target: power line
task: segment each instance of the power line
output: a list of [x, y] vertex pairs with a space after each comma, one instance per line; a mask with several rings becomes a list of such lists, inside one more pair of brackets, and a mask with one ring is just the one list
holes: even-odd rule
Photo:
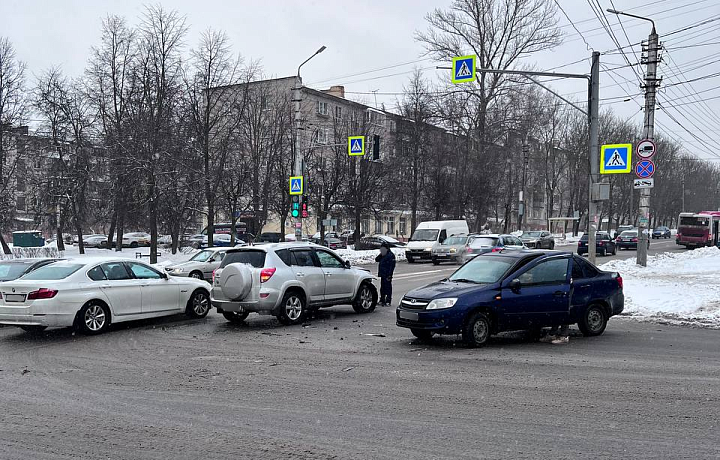
[[577, 33], [582, 39], [583, 41], [586, 45], [587, 50], [594, 50], [589, 44], [583, 35], [576, 26], [562, 7], [558, 1], [559, 0], [554, 0], [555, 3], [565, 16]]

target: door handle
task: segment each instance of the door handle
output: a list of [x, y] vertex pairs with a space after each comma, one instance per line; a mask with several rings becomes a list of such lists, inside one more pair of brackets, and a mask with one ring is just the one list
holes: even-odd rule
[[305, 274], [301, 272], [297, 272], [296, 275], [296, 276], [300, 277], [304, 277], [305, 275]]
[[328, 276], [332, 276], [332, 273], [328, 272], [325, 272], [325, 275]]
[[557, 297], [563, 297], [567, 296], [567, 293], [563, 291], [555, 291], [554, 294]]
[[101, 285], [101, 288], [111, 288], [112, 286], [108, 284], [104, 284], [106, 285]]

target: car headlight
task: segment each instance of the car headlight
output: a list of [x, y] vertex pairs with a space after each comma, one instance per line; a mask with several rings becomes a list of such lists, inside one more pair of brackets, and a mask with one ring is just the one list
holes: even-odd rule
[[180, 274], [184, 272], [184, 269], [182, 268], [174, 268], [172, 271], [172, 273]]
[[442, 298], [433, 300], [427, 305], [426, 309], [428, 310], [445, 309], [453, 307], [456, 303], [458, 299], [456, 298]]
[[429, 248], [425, 248], [426, 253], [427, 252], [431, 252], [432, 251], [432, 247], [427, 247]]

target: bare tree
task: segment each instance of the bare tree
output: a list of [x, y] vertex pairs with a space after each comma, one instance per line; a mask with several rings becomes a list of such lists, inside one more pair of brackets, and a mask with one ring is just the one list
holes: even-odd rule
[[25, 92], [25, 76], [26, 64], [17, 59], [15, 48], [7, 37], [0, 37], [0, 245], [5, 254], [11, 254], [10, 249], [3, 236], [3, 232], [12, 222], [15, 206], [12, 200], [14, 194], [10, 192], [11, 180], [20, 155], [9, 158], [7, 137], [3, 133], [11, 130], [13, 126], [21, 123], [24, 119], [27, 107]]

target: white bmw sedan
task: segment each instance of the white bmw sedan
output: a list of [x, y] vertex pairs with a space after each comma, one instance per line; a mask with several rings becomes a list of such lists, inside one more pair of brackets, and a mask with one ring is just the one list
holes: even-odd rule
[[194, 318], [206, 317], [210, 309], [208, 285], [205, 281], [189, 278], [170, 277], [153, 267], [144, 263], [126, 259], [80, 258], [57, 262], [40, 268], [14, 281], [0, 284], [0, 324], [19, 326], [28, 332], [37, 332], [49, 327], [63, 327], [74, 326], [85, 334], [98, 334], [105, 331], [110, 323], [172, 315], [183, 312]]

